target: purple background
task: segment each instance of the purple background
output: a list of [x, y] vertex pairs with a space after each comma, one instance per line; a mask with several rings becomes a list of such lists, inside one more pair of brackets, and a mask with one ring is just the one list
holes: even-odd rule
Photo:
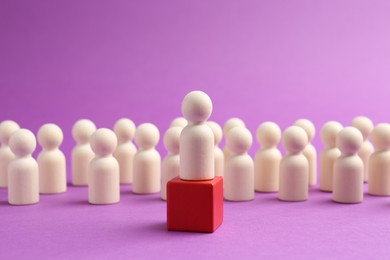
[[[356, 115], [368, 115], [375, 123], [389, 121], [390, 67], [390, 1], [91, 1], [0, 1], [0, 120], [11, 119], [36, 132], [43, 123], [52, 122], [62, 126], [65, 138], [62, 148], [68, 158], [73, 144], [70, 128], [78, 118], [90, 118], [100, 127], [111, 127], [119, 117], [129, 117], [137, 123], [153, 122], [164, 132], [172, 118], [180, 115], [181, 100], [188, 91], [198, 89], [206, 91], [214, 101], [213, 120], [222, 123], [231, 116], [242, 117], [253, 134], [260, 122], [271, 119], [285, 128], [298, 118], [306, 117], [314, 121], [318, 130], [324, 122], [335, 119], [346, 125]], [[129, 193], [130, 188], [124, 185], [121, 204], [115, 206], [97, 207], [86, 205], [86, 188], [70, 188], [67, 194], [55, 196], [42, 196], [40, 205], [28, 207], [11, 207], [6, 205], [6, 190], [0, 190], [0, 258], [35, 257], [120, 258], [155, 258], [167, 255], [187, 258], [203, 256], [227, 259], [264, 256], [285, 257], [367, 257], [378, 258], [387, 251], [390, 207], [390, 199], [367, 197], [362, 205], [340, 205], [329, 202], [330, 194], [322, 194], [313, 188], [310, 200], [304, 203], [282, 203], [275, 200], [275, 194], [258, 194], [255, 201], [246, 203], [225, 203], [225, 221], [222, 227], [213, 235], [165, 232], [165, 206], [156, 195], [136, 196]], [[313, 143], [321, 150], [318, 134]], [[164, 156], [165, 152], [160, 144], [158, 148]], [[254, 143], [251, 153], [259, 146]]]

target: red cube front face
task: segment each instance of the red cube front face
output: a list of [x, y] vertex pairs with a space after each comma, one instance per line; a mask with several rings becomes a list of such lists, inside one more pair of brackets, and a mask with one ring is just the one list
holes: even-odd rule
[[173, 231], [213, 232], [222, 224], [223, 218], [223, 181], [222, 177], [218, 176], [212, 180], [202, 181], [185, 181], [177, 177], [168, 182], [167, 187], [167, 229]]

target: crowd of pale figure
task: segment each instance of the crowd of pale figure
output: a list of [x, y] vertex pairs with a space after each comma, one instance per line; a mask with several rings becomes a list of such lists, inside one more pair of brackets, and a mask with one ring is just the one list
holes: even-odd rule
[[[72, 134], [76, 144], [72, 151], [71, 160], [72, 167], [71, 172], [72, 184], [76, 186], [88, 186], [88, 202], [92, 204], [112, 204], [120, 201], [120, 184], [132, 184], [132, 192], [139, 194], [147, 194], [161, 192], [161, 198], [166, 201], [167, 183], [177, 176], [184, 180], [194, 181], [211, 179], [215, 176], [223, 176], [224, 186], [224, 199], [232, 201], [246, 201], [254, 199], [255, 192], [276, 192], [280, 200], [289, 201], [307, 201], [309, 186], [317, 185], [317, 151], [311, 143], [315, 134], [315, 128], [312, 122], [306, 119], [299, 119], [282, 132], [275, 122], [264, 122], [257, 128], [256, 137], [260, 147], [253, 159], [247, 154], [252, 144], [252, 135], [240, 118], [232, 118], [226, 121], [222, 129], [216, 122], [207, 121], [212, 111], [212, 100], [202, 91], [193, 91], [186, 95], [182, 104], [183, 117], [173, 119], [162, 140], [168, 153], [161, 162], [160, 155], [155, 148], [159, 141], [159, 130], [154, 124], [146, 123], [136, 126], [130, 119], [124, 118], [117, 121], [112, 130], [105, 128], [96, 129], [95, 123], [83, 118], [74, 124]], [[363, 201], [363, 183], [368, 181], [368, 193], [373, 195], [390, 196], [390, 125], [383, 123], [374, 126], [370, 119], [361, 116], [353, 119], [350, 126], [344, 127], [338, 122], [332, 121], [325, 123], [321, 130], [321, 139], [325, 147], [320, 156], [320, 190], [332, 193], [333, 201], [343, 203], [358, 203]], [[0, 123], [0, 187], [8, 187], [8, 202], [13, 205], [25, 205], [39, 202], [39, 193], [44, 194], [62, 193], [66, 191], [66, 166], [65, 157], [59, 148], [63, 140], [62, 130], [56, 124], [45, 124], [38, 130], [37, 139], [42, 148], [36, 160], [31, 156], [36, 147], [36, 139], [33, 133], [26, 129], [20, 129], [17, 123], [7, 120]], [[283, 157], [277, 146], [280, 141], [286, 152]], [[218, 147], [224, 135], [225, 145], [223, 150]], [[375, 150], [369, 140], [374, 144]]]

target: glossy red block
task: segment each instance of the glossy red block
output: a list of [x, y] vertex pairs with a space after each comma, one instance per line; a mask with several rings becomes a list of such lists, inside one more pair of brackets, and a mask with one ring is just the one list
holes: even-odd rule
[[222, 177], [218, 176], [212, 180], [202, 181], [185, 181], [177, 177], [168, 182], [167, 187], [167, 229], [173, 231], [213, 232], [222, 224], [223, 218], [223, 181]]

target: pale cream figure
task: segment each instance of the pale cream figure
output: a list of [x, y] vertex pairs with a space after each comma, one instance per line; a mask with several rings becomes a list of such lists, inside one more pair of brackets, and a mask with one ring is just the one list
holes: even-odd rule
[[171, 127], [165, 132], [163, 140], [164, 146], [167, 150], [167, 154], [164, 158], [162, 162], [161, 190], [161, 198], [166, 201], [166, 196], [167, 184], [170, 180], [178, 176], [179, 176], [180, 166], [180, 158], [179, 154], [180, 140], [180, 136], [182, 129], [181, 127]]
[[95, 131], [91, 137], [90, 140], [91, 147], [95, 154], [95, 157], [90, 162], [88, 170], [88, 202], [91, 204], [112, 204], [120, 202], [120, 180], [119, 165], [117, 161], [113, 156], [113, 153], [117, 146], [117, 138], [114, 132], [106, 128], [102, 128]]
[[79, 119], [74, 125], [72, 129], [72, 135], [76, 143], [76, 144], [72, 150], [71, 156], [72, 162], [72, 184], [78, 186], [88, 186], [88, 169], [90, 161], [94, 158], [95, 155], [91, 148], [90, 143], [90, 138], [92, 134], [96, 131], [96, 127], [94, 123], [87, 119]]
[[11, 135], [16, 131], [20, 129], [19, 125], [15, 122], [10, 120], [7, 120], [0, 123], [0, 144], [1, 142], [0, 151], [0, 188], [6, 188], [8, 185], [8, 166], [10, 162], [14, 157], [14, 153], [11, 150], [9, 146], [9, 140]]
[[170, 124], [170, 127], [177, 127], [184, 128], [186, 125], [187, 127], [188, 121], [183, 117], [177, 117], [173, 119]]
[[62, 193], [66, 192], [67, 187], [66, 180], [66, 161], [65, 157], [63, 153], [59, 148], [63, 140], [63, 134], [61, 129], [57, 125], [53, 124], [45, 124], [39, 129], [38, 134], [38, 142], [41, 146], [42, 150], [39, 154], [37, 160], [39, 167], [39, 187], [40, 193], [45, 194], [49, 194]]
[[118, 141], [118, 145], [113, 155], [117, 160], [119, 164], [120, 172], [120, 184], [131, 184], [133, 181], [133, 162], [136, 151], [137, 153], [137, 149], [132, 141], [134, 137], [136, 129], [135, 124], [131, 120], [126, 118], [122, 118], [117, 121], [114, 126], [114, 131], [117, 137]]
[[333, 180], [333, 175], [334, 163], [337, 158], [341, 155], [340, 150], [336, 146], [336, 137], [339, 132], [344, 128], [339, 122], [334, 121], [330, 121], [325, 123], [322, 128], [320, 133], [321, 139], [324, 145], [324, 149], [320, 153], [320, 191], [332, 192]]
[[15, 158], [11, 160], [8, 166], [8, 202], [12, 205], [25, 205], [34, 204], [39, 202], [39, 175], [38, 164], [31, 154], [36, 149], [36, 140], [34, 134], [30, 131], [26, 129], [20, 129], [13, 133], [9, 141], [10, 148], [15, 155]]
[[317, 153], [315, 148], [311, 143], [315, 135], [315, 127], [313, 123], [310, 120], [306, 119], [299, 119], [293, 124], [296, 126], [302, 127], [306, 132], [308, 136], [309, 140], [308, 139], [309, 142], [305, 148], [303, 152], [303, 153], [306, 157], [308, 159], [309, 165], [309, 186], [313, 186], [317, 184]]
[[279, 195], [279, 199], [285, 201], [304, 201], [308, 199], [308, 184], [309, 164], [307, 159], [303, 152], [308, 142], [308, 136], [306, 132], [303, 128], [296, 126], [290, 126], [282, 133], [282, 144], [286, 152], [280, 163]]
[[224, 179], [224, 199], [231, 201], [246, 201], [254, 199], [254, 166], [253, 159], [247, 154], [252, 144], [252, 136], [249, 130], [243, 127], [235, 127], [227, 132], [227, 144], [228, 148], [231, 152], [231, 156], [226, 161]]
[[218, 123], [211, 121], [206, 122], [213, 132], [214, 136], [214, 143], [215, 147], [214, 149], [215, 169], [215, 176], [224, 176], [224, 155], [222, 150], [219, 146], [220, 143], [222, 139], [222, 129], [219, 125]]
[[368, 194], [378, 196], [390, 196], [390, 124], [384, 123], [376, 125], [371, 134], [371, 140], [375, 148], [375, 152], [371, 154], [368, 163]]
[[254, 177], [255, 183], [255, 190], [259, 192], [277, 192], [279, 188], [279, 179], [280, 161], [282, 156], [277, 146], [280, 141], [281, 135], [281, 131], [278, 125], [273, 122], [263, 122], [257, 129], [256, 135], [258, 143], [260, 144], [260, 149], [256, 152], [255, 159], [255, 173]]
[[336, 144], [342, 155], [334, 162], [333, 185], [333, 201], [341, 203], [359, 203], [363, 201], [363, 191], [364, 165], [362, 159], [357, 154], [363, 143], [363, 137], [360, 131], [353, 127], [346, 127], [337, 134], [336, 140]]
[[243, 120], [239, 118], [235, 117], [228, 119], [225, 123], [223, 127], [223, 134], [225, 137], [225, 144], [223, 148], [224, 157], [225, 161], [227, 160], [231, 153], [230, 152], [226, 144], [227, 143], [226, 136], [228, 131], [233, 128], [238, 126], [239, 127], [243, 127], [245, 128], [246, 126]]
[[138, 126], [135, 135], [135, 142], [139, 149], [136, 153], [134, 159], [133, 179], [132, 192], [134, 193], [141, 194], [158, 193], [161, 189], [161, 158], [159, 152], [154, 148], [158, 143], [160, 135], [158, 128], [154, 125], [150, 123], [145, 123]]
[[184, 97], [181, 108], [183, 116], [188, 120], [188, 124], [182, 131], [180, 138], [180, 178], [184, 180], [209, 180], [213, 179], [215, 175], [214, 156], [214, 133], [206, 123], [212, 112], [212, 102], [209, 96], [205, 93], [201, 91], [192, 91]]
[[363, 137], [363, 143], [358, 153], [358, 154], [363, 161], [364, 165], [364, 181], [367, 182], [368, 180], [368, 160], [370, 156], [374, 151], [374, 150], [373, 146], [369, 140], [372, 131], [374, 127], [373, 123], [369, 118], [362, 116], [357, 116], [359, 117], [355, 117], [352, 121], [350, 125], [358, 129], [361, 133]]

